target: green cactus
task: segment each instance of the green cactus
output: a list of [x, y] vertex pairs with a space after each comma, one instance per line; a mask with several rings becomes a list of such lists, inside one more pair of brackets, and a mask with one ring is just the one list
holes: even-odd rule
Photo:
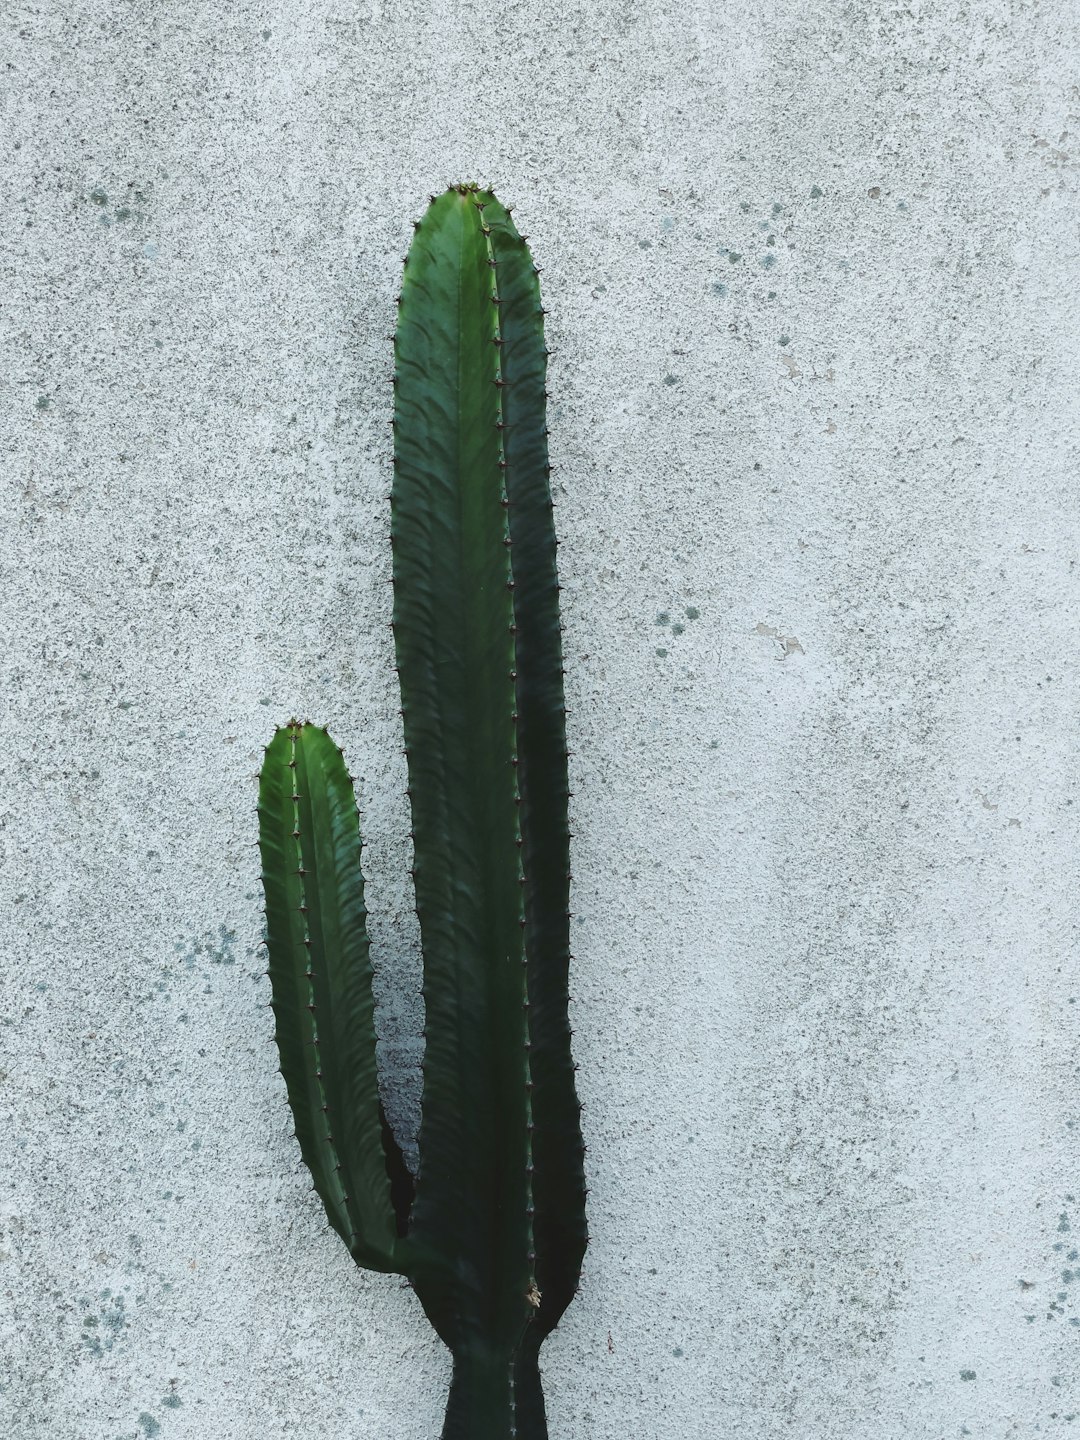
[[260, 792], [260, 825], [272, 991], [280, 1056], [301, 1149], [331, 1221], [359, 1265], [406, 1275], [455, 1363], [442, 1440], [545, 1440], [547, 1432], [537, 1353], [576, 1291], [586, 1237], [583, 1153], [567, 1015], [568, 941], [567, 761], [556, 560], [545, 424], [546, 353], [536, 268], [507, 211], [490, 192], [468, 184], [439, 195], [416, 227], [398, 303], [392, 513], [395, 648], [401, 687], [415, 858], [414, 879], [424, 958], [425, 1050], [418, 1175], [407, 1168], [378, 1098], [372, 994], [355, 798], [340, 751], [323, 729], [293, 721], [267, 747]]

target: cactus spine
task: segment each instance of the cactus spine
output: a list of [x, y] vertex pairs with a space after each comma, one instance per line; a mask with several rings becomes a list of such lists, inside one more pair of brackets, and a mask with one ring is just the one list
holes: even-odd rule
[[455, 1363], [442, 1440], [546, 1440], [537, 1353], [575, 1293], [586, 1240], [583, 1154], [567, 1017], [568, 931], [567, 770], [556, 556], [546, 439], [546, 347], [536, 268], [508, 213], [492, 194], [470, 184], [437, 196], [417, 228], [404, 271], [396, 336], [392, 524], [395, 648], [401, 688], [414, 841], [414, 879], [424, 956], [425, 1046], [419, 1173], [413, 1180], [381, 1109], [377, 1087], [373, 1012], [355, 800], [341, 755], [324, 730], [292, 722], [267, 749], [259, 794], [273, 1001], [281, 1060], [300, 1143], [328, 1216], [360, 1265], [406, 1274]]

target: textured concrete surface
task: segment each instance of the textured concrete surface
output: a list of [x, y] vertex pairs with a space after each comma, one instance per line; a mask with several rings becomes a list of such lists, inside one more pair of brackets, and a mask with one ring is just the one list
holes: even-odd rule
[[437, 1436], [448, 1364], [410, 1291], [354, 1269], [307, 1188], [275, 1063], [262, 969], [253, 777], [273, 725], [297, 712], [330, 724], [362, 781], [386, 1063], [399, 1124], [415, 1120], [417, 943], [409, 904], [404, 773], [388, 623], [389, 335], [399, 262], [429, 190], [463, 177], [492, 182], [531, 238], [548, 303], [575, 793], [575, 1027], [589, 1149], [591, 1244], [581, 1296], [545, 1352], [552, 1440], [980, 1440], [1080, 1434], [1080, 972], [1077, 954], [1078, 307], [1078, 8], [1032, 0], [775, 0], [774, 4], [541, 0], [195, 0], [186, 4], [16, 3], [1, 20], [3, 573], [0, 928], [0, 1435], [5, 1440], [245, 1440]]

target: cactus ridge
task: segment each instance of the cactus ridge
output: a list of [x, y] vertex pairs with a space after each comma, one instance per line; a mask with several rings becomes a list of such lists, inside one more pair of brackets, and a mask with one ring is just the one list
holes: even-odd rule
[[488, 208], [503, 300], [501, 318], [509, 518], [514, 548], [517, 692], [524, 863], [532, 879], [526, 894], [532, 1038], [537, 1282], [543, 1301], [536, 1318], [536, 1343], [554, 1327], [575, 1292], [586, 1241], [582, 1147], [567, 1014], [569, 953], [569, 868], [568, 787], [562, 645], [546, 419], [547, 359], [538, 279], [526, 244], [495, 200]]
[[279, 1049], [300, 1145], [330, 1219], [360, 1264], [405, 1274], [455, 1362], [442, 1440], [547, 1440], [538, 1350], [576, 1292], [586, 1240], [583, 1153], [568, 1018], [570, 840], [562, 651], [545, 405], [547, 358], [536, 267], [508, 212], [488, 189], [451, 186], [416, 223], [403, 270], [394, 343], [393, 487], [391, 497], [393, 632], [408, 773], [415, 900], [424, 957], [424, 1051], [418, 1175], [410, 1175], [379, 1101], [370, 967], [354, 791], [340, 752], [323, 729], [291, 722], [270, 742], [262, 772], [260, 821], [271, 979]]

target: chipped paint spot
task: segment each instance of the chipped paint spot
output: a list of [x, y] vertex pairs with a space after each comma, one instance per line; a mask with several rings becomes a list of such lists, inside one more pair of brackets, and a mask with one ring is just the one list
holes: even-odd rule
[[783, 652], [778, 658], [781, 662], [794, 653], [805, 654], [803, 648], [795, 635], [786, 636], [780, 633], [778, 629], [763, 622], [759, 622], [752, 633], [777, 640]]

